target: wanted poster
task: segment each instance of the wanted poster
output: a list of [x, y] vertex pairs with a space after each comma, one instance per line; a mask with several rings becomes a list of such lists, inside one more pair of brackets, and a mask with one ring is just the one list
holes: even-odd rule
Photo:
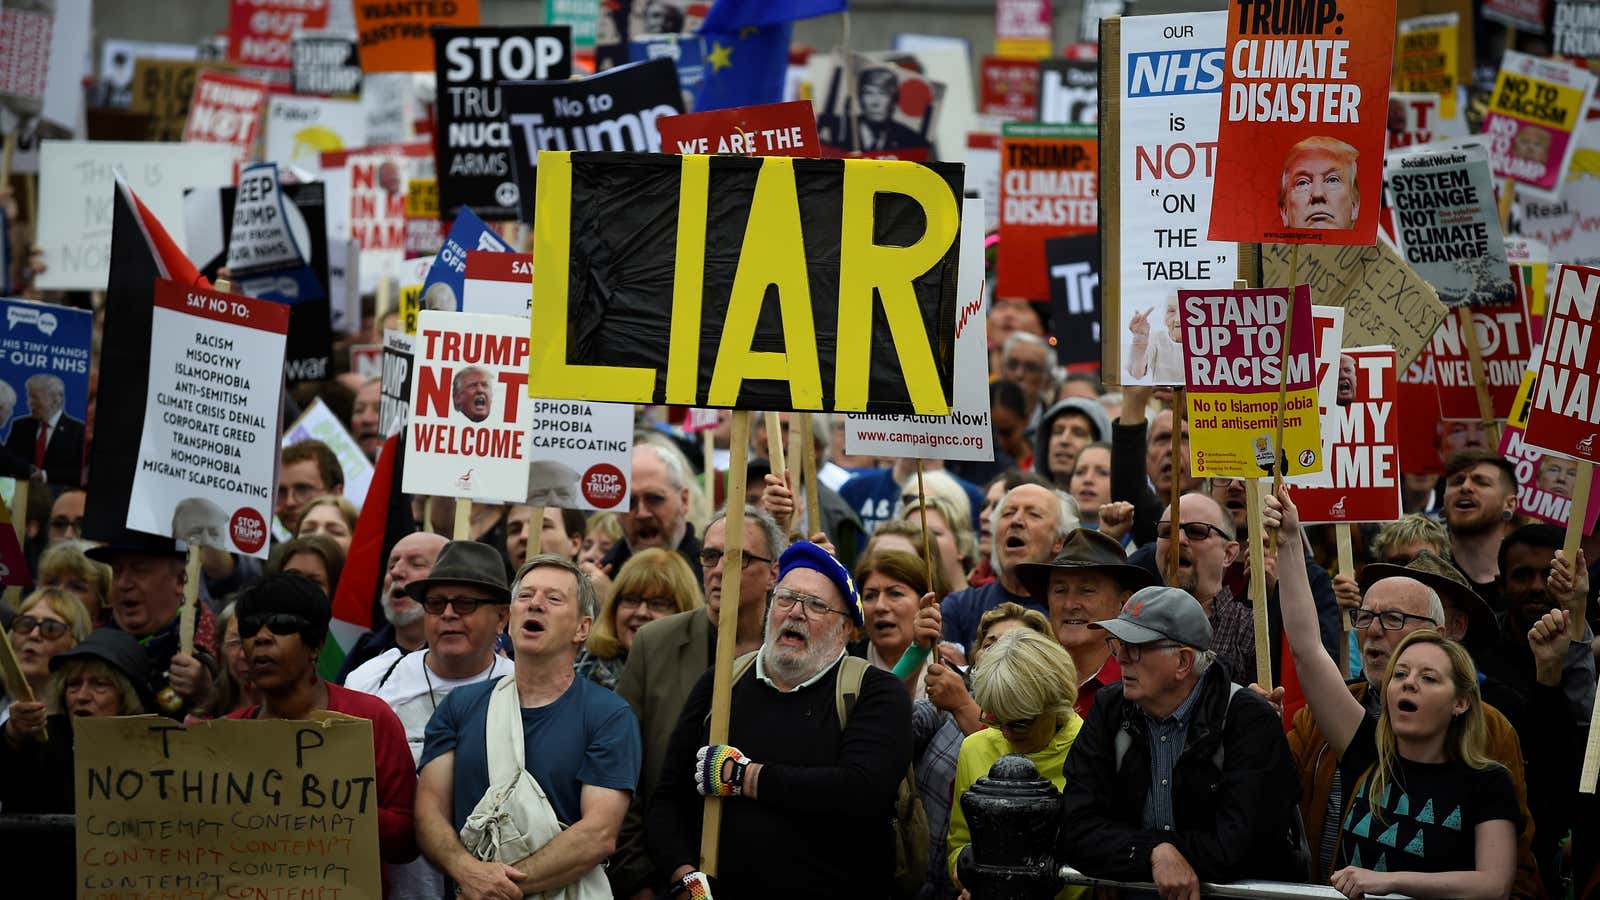
[[1441, 301], [1448, 306], [1498, 306], [1513, 302], [1514, 294], [1486, 152], [1480, 143], [1466, 142], [1437, 148], [1412, 148], [1391, 153], [1385, 160], [1385, 189], [1395, 220], [1395, 245], [1408, 264], [1434, 287]]
[[328, 97], [355, 97], [360, 96], [363, 72], [360, 65], [357, 36], [354, 32], [334, 30], [305, 30], [295, 32], [291, 39], [291, 83], [295, 94]]
[[1048, 302], [1050, 294], [1044, 244], [1047, 239], [1095, 232], [1098, 222], [1098, 146], [1094, 126], [1007, 123], [1002, 128], [999, 245], [996, 267], [997, 297]]
[[1402, 516], [1399, 444], [1401, 420], [1397, 414], [1398, 387], [1395, 356], [1391, 347], [1343, 348], [1336, 352], [1337, 399], [1327, 411], [1323, 426], [1331, 432], [1332, 442], [1325, 445], [1327, 485], [1318, 487], [1291, 486], [1292, 495], [1305, 523], [1389, 522]]
[[897, 415], [846, 415], [845, 420], [845, 452], [864, 455], [992, 462], [994, 458], [993, 430], [990, 418], [986, 311], [984, 284], [982, 214], [980, 198], [964, 199], [958, 275], [959, 280], [954, 362], [956, 373], [949, 416]]
[[529, 336], [527, 319], [488, 315], [421, 310], [416, 337], [406, 461], [402, 490], [406, 493], [470, 498], [482, 501], [524, 502], [529, 494], [529, 440], [533, 407], [528, 395]]
[[[853, 53], [845, 60], [836, 55], [822, 59], [820, 76], [814, 84], [819, 139], [827, 157], [847, 156], [923, 161], [931, 159], [937, 120], [946, 86], [905, 67]], [[845, 65], [851, 66], [850, 79], [847, 83]], [[854, 85], [854, 95], [849, 94], [848, 85]]]
[[293, 37], [297, 31], [324, 28], [328, 23], [330, 0], [231, 0], [228, 33], [228, 58], [242, 65], [260, 69], [291, 69], [293, 62], [291, 51]]
[[1212, 205], [1209, 236], [1213, 240], [1246, 242], [1369, 245], [1376, 240], [1380, 198], [1372, 193], [1381, 184], [1386, 112], [1395, 42], [1396, 7], [1392, 2], [1324, 0], [1292, 7], [1261, 2], [1229, 4], [1221, 120], [1218, 137], [1216, 178], [1231, 189], [1230, 200]]
[[1541, 59], [1509, 49], [1504, 55], [1483, 126], [1494, 176], [1513, 179], [1521, 189], [1547, 200], [1554, 200], [1568, 173], [1578, 142], [1578, 131], [1586, 120], [1596, 87], [1596, 76], [1589, 70], [1557, 60]]
[[1524, 439], [1528, 444], [1566, 456], [1592, 462], [1600, 458], [1596, 435], [1600, 430], [1600, 343], [1593, 340], [1600, 313], [1596, 306], [1600, 296], [1600, 269], [1566, 264], [1558, 270], [1555, 292], [1548, 309], [1546, 332], [1536, 364], [1537, 375]]
[[267, 86], [264, 82], [206, 70], [196, 77], [195, 90], [183, 136], [184, 143], [213, 143], [233, 147], [235, 161], [242, 163], [250, 157], [257, 134], [261, 114], [267, 95]]
[[126, 523], [127, 528], [229, 552], [266, 558], [274, 497], [285, 334], [288, 326], [288, 310], [280, 305], [159, 280], [156, 286], [145, 415]]
[[1178, 290], [1231, 288], [1236, 271], [1237, 244], [1207, 239], [1216, 162], [1226, 18], [1220, 11], [1178, 15], [1124, 17], [1112, 26], [1120, 30], [1120, 65], [1113, 83], [1108, 64], [1107, 102], [1120, 97], [1118, 120], [1100, 164], [1105, 208], [1114, 218], [1101, 233], [1106, 237], [1102, 369], [1108, 381], [1120, 384], [1181, 385], [1185, 381], [1178, 323]]
[[663, 117], [656, 121], [663, 152], [683, 154], [737, 154], [751, 156], [821, 157], [821, 149], [811, 103], [801, 100]]
[[[1310, 289], [1302, 284], [1290, 292], [1284, 288], [1179, 292], [1179, 298], [1190, 430], [1191, 469], [1197, 477], [1249, 478], [1271, 475], [1280, 463], [1286, 476], [1302, 475], [1323, 469]], [[1295, 315], [1287, 371], [1282, 367], [1284, 330], [1290, 314]], [[1282, 412], [1284, 447], [1275, 447], [1279, 413], [1279, 389], [1288, 382]]]
[[435, 142], [440, 192], [439, 205], [442, 216], [453, 219], [463, 205], [484, 220], [513, 220], [517, 218], [519, 193], [512, 160], [513, 135], [503, 110], [500, 82], [566, 80], [572, 75], [570, 32], [566, 27], [528, 27], [506, 28], [475, 27], [471, 28], [438, 28], [433, 32], [437, 91]]
[[[1524, 371], [1528, 367], [1531, 348], [1526, 314], [1520, 302], [1514, 301], [1507, 305], [1492, 307], [1474, 307], [1472, 315], [1478, 335], [1488, 392], [1496, 419], [1508, 418]], [[1481, 421], [1469, 354], [1458, 315], [1447, 315], [1440, 323], [1431, 343], [1431, 348], [1442, 418], [1448, 420]]]
[[359, 34], [361, 66], [366, 74], [428, 71], [433, 54], [433, 44], [430, 29], [439, 26], [474, 26], [480, 24], [479, 0], [432, 0], [428, 2], [384, 2], [380, 0], [354, 0], [355, 23]]
[[0, 476], [27, 480], [41, 472], [52, 489], [79, 486], [84, 482], [90, 358], [93, 317], [89, 311], [4, 297], [0, 303], [0, 384], [7, 402], [0, 405], [3, 447], [0, 451]]
[[576, 80], [507, 82], [500, 84], [505, 116], [510, 125], [520, 222], [534, 222], [534, 190], [538, 153], [543, 150], [660, 152], [662, 147], [656, 120], [685, 112], [673, 63], [667, 58], [615, 67], [601, 74]]

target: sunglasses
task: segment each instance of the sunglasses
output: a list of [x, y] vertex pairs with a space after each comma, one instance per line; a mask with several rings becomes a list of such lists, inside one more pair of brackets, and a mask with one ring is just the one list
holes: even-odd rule
[[[1227, 535], [1219, 528], [1211, 524], [1199, 522], [1187, 522], [1181, 524], [1180, 528], [1191, 542], [1199, 542], [1207, 540], [1213, 533], [1227, 540]], [[1164, 521], [1157, 524], [1157, 537], [1161, 540], [1172, 540], [1172, 525], [1170, 521]]]
[[47, 619], [24, 615], [16, 618], [13, 623], [12, 633], [16, 635], [25, 635], [31, 633], [37, 628], [42, 637], [49, 639], [56, 639], [68, 633], [70, 629], [67, 624], [53, 619]]
[[425, 598], [421, 604], [428, 614], [437, 616], [443, 614], [447, 606], [453, 606], [457, 615], [464, 616], [472, 615], [480, 606], [491, 605], [496, 601], [481, 598], [440, 596]]
[[285, 613], [258, 613], [238, 617], [241, 636], [246, 638], [256, 636], [263, 626], [273, 634], [283, 636], [301, 633], [309, 628], [310, 620], [297, 614]]

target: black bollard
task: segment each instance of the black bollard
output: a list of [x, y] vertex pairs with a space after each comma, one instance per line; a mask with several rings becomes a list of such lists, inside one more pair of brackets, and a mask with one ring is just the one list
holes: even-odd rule
[[957, 862], [957, 876], [975, 900], [1048, 900], [1062, 888], [1053, 854], [1059, 829], [1061, 794], [1050, 781], [1040, 778], [1033, 762], [1022, 755], [1004, 755], [959, 798], [969, 827], [972, 842], [961, 852]]

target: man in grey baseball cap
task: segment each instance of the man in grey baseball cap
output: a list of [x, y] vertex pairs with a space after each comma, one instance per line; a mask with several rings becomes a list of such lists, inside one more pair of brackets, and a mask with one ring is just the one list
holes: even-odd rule
[[1181, 588], [1158, 586], [1133, 592], [1115, 618], [1094, 622], [1122, 669], [1122, 681], [1099, 691], [1067, 761], [1058, 858], [1092, 876], [1126, 881], [1154, 882], [1162, 896], [1198, 896], [1198, 883], [1255, 879], [1306, 881], [1310, 874], [1293, 815], [1298, 796], [1298, 777], [1278, 718], [1264, 699], [1231, 683], [1225, 666], [1213, 665], [1211, 624], [1199, 601]]

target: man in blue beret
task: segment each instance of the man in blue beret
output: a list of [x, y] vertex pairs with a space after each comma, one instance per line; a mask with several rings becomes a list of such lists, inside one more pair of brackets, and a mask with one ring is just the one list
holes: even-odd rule
[[[659, 870], [671, 874], [673, 893], [689, 897], [706, 876], [697, 871], [704, 796], [724, 799], [716, 898], [890, 897], [895, 867], [894, 820], [896, 792], [911, 760], [909, 693], [892, 675], [846, 655], [845, 645], [864, 618], [858, 590], [845, 567], [820, 546], [800, 541], [783, 552], [761, 647], [734, 662], [729, 743], [711, 745], [708, 736], [714, 673], [706, 672], [691, 693], [673, 734], [646, 820], [647, 847]], [[772, 854], [778, 847], [786, 862], [780, 875], [772, 869]]]

